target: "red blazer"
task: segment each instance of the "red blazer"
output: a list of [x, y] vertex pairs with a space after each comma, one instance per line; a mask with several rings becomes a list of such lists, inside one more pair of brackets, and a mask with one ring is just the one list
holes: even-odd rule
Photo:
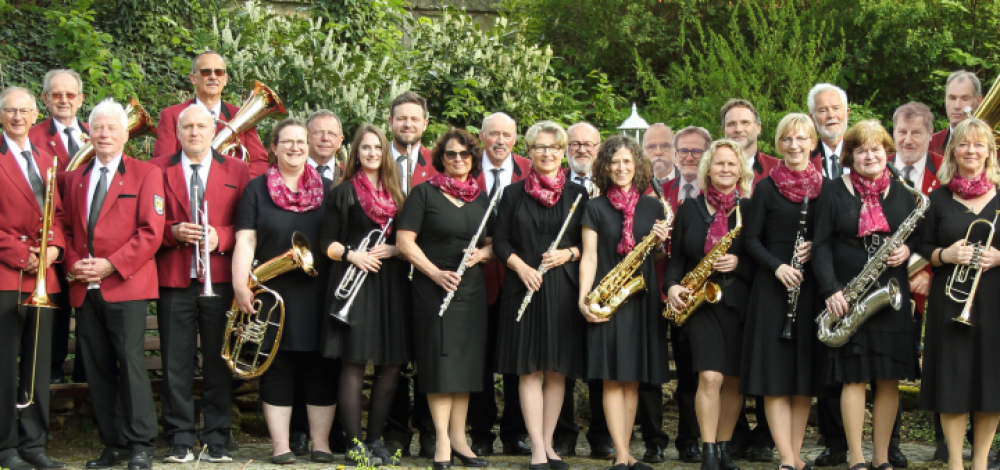
[[[504, 282], [505, 266], [498, 260], [494, 260], [483, 266], [485, 280], [489, 305], [493, 305], [497, 299], [500, 289]], [[531, 160], [512, 153], [514, 161], [511, 183], [517, 182], [526, 177], [531, 165]], [[487, 191], [484, 175], [486, 169], [483, 169], [483, 173], [476, 177], [476, 181], [481, 191]]]
[[438, 173], [438, 171], [433, 167], [432, 160], [431, 150], [421, 146], [418, 157], [418, 161], [413, 170], [412, 181], [411, 188], [426, 181]]
[[760, 180], [769, 175], [772, 169], [780, 163], [780, 159], [775, 158], [758, 151], [752, 169], [754, 177], [752, 187], [755, 187]]
[[930, 142], [928, 151], [932, 154], [942, 155], [943, 156], [945, 148], [950, 138], [951, 129], [949, 127], [933, 134]]
[[[0, 187], [7, 189], [0, 192], [0, 205], [4, 215], [0, 219], [0, 291], [17, 291], [20, 271], [25, 268], [30, 254], [28, 247], [38, 247], [40, 243], [40, 233], [42, 226], [42, 211], [28, 182], [23, 173], [17, 160], [22, 157], [13, 154], [7, 144], [6, 138], [0, 135]], [[53, 161], [50, 155], [48, 159], [32, 144], [35, 163], [44, 182], [46, 173], [52, 167]], [[65, 251], [64, 233], [57, 220], [53, 220], [51, 227], [52, 237], [49, 243]], [[50, 267], [46, 272], [47, 290], [49, 294], [60, 292], [60, 287], [54, 267]], [[29, 292], [34, 291], [36, 276], [24, 273], [20, 292]], [[57, 214], [61, 207], [60, 199], [57, 192], [54, 202]]]
[[[117, 270], [101, 282], [101, 293], [107, 302], [154, 299], [158, 298], [156, 263], [154, 257], [162, 242], [164, 221], [163, 176], [159, 168], [147, 162], [142, 162], [124, 155], [117, 171], [113, 176], [94, 231], [94, 257], [108, 259]], [[66, 183], [68, 190], [63, 199], [63, 210], [59, 218], [66, 236], [66, 253], [65, 262], [69, 269], [78, 261], [88, 257], [87, 204], [89, 183], [95, 163], [91, 163], [67, 174]], [[70, 286], [70, 299], [72, 307], [81, 308], [87, 289], [87, 282], [72, 282]]]
[[[177, 124], [179, 113], [194, 103], [193, 99], [167, 108], [161, 112], [157, 128], [157, 137], [152, 156], [154, 158], [173, 155], [181, 150], [181, 146], [176, 137]], [[269, 166], [267, 152], [257, 133], [256, 126], [240, 134], [241, 144], [247, 148], [250, 174], [251, 178], [258, 176], [266, 172]], [[225, 122], [229, 122], [239, 109], [237, 106], [223, 102], [221, 108], [221, 114], [220, 119]], [[220, 122], [217, 126], [217, 133], [225, 127]]]
[[[204, 195], [209, 204], [209, 224], [216, 229], [219, 241], [218, 249], [210, 254], [211, 273], [212, 283], [232, 281], [232, 251], [235, 245], [234, 225], [237, 207], [245, 187], [250, 179], [247, 165], [238, 159], [223, 156], [213, 150], [211, 166]], [[161, 158], [151, 162], [160, 168], [163, 174], [163, 185], [165, 193], [165, 211], [162, 244], [156, 256], [159, 287], [180, 288], [189, 287], [191, 280], [190, 275], [193, 245], [179, 242], [173, 237], [172, 226], [182, 222], [191, 223], [191, 210], [188, 192], [188, 185], [181, 162], [181, 152], [169, 158]]]
[[[59, 165], [57, 169], [57, 187], [61, 195], [65, 192], [65, 170], [72, 156], [68, 154], [61, 135], [57, 132], [57, 128], [52, 117], [32, 127], [29, 132], [29, 140], [51, 159], [52, 156], [58, 156], [59, 161]], [[84, 134], [89, 134], [89, 125], [81, 121], [79, 123]]]

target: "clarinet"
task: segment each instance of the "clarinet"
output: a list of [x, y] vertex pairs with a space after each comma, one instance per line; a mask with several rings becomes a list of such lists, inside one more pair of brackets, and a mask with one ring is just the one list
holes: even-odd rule
[[[556, 238], [552, 243], [546, 252], [547, 253], [556, 250], [565, 232], [583, 194], [581, 194], [576, 197]], [[516, 319], [519, 323], [535, 292], [534, 290], [529, 289], [519, 309]], [[539, 275], [543, 276], [548, 271], [543, 265], [538, 268]]]
[[[472, 238], [466, 249], [456, 272], [461, 279], [467, 268], [467, 262], [473, 249], [475, 249], [479, 239], [484, 229], [486, 224], [489, 219], [502, 191], [498, 190], [492, 198], [476, 233]], [[443, 317], [444, 314], [457, 291], [457, 286], [455, 291], [448, 292], [439, 310], [439, 316]]]
[[[788, 290], [787, 312], [784, 327], [779, 338], [789, 340], [793, 338], [793, 329], [796, 319], [796, 315], [797, 305], [801, 289], [801, 281], [799, 285]], [[809, 198], [807, 194], [803, 199], [799, 230], [797, 234], [793, 249], [793, 253], [790, 266], [801, 273], [803, 273], [803, 264], [796, 255], [799, 248], [805, 241], [808, 206]]]

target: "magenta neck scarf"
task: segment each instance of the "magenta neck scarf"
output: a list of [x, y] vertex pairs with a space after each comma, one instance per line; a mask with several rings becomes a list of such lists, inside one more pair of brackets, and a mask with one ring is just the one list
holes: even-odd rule
[[[397, 210], [397, 206], [384, 184], [380, 184], [380, 189], [376, 190], [371, 183], [366, 175], [363, 171], [359, 171], [352, 177], [351, 181], [359, 198], [360, 204], [366, 215], [374, 222], [380, 226], [384, 226], [388, 219], [395, 217]], [[387, 226], [385, 236], [388, 237], [392, 230]]]
[[890, 228], [883, 212], [878, 196], [889, 187], [890, 182], [889, 169], [884, 169], [881, 175], [872, 180], [868, 179], [853, 171], [850, 174], [850, 179], [853, 185], [863, 200], [860, 216], [858, 237], [864, 237], [876, 232], [889, 232]]
[[963, 199], [969, 199], [981, 196], [987, 193], [990, 189], [994, 187], [994, 184], [986, 178], [985, 170], [977, 176], [971, 179], [967, 179], [956, 173], [947, 186], [951, 191]]
[[822, 175], [811, 163], [807, 164], [806, 169], [801, 171], [790, 170], [783, 159], [776, 167], [772, 169], [770, 176], [778, 189], [784, 197], [795, 203], [801, 203], [807, 195], [810, 200], [816, 200], [821, 191], [822, 183]]
[[431, 185], [452, 196], [460, 199], [467, 203], [471, 202], [478, 197], [480, 190], [474, 178], [468, 176], [465, 182], [461, 182], [443, 173], [439, 173], [428, 180]]
[[626, 192], [617, 186], [610, 186], [607, 191], [607, 197], [612, 206], [617, 210], [621, 212], [623, 216], [622, 239], [617, 248], [618, 255], [624, 256], [633, 250], [636, 243], [633, 234], [634, 219], [636, 206], [641, 195], [637, 189], [633, 186]]
[[706, 202], [716, 209], [713, 220], [709, 228], [708, 233], [704, 247], [704, 252], [708, 253], [728, 232], [729, 219], [728, 218], [730, 210], [735, 206], [735, 198], [738, 191], [735, 190], [728, 194], [724, 194], [713, 186], [709, 185], [708, 190], [705, 192]]
[[284, 210], [298, 213], [307, 212], [319, 208], [323, 199], [323, 190], [322, 181], [316, 169], [310, 165], [306, 165], [298, 181], [298, 192], [292, 192], [284, 182], [276, 163], [266, 171], [267, 185], [270, 196], [274, 203]]
[[549, 178], [537, 173], [533, 167], [529, 171], [525, 183], [525, 188], [527, 193], [538, 202], [547, 208], [551, 208], [559, 201], [566, 179], [564, 172], [558, 171], [555, 178]]

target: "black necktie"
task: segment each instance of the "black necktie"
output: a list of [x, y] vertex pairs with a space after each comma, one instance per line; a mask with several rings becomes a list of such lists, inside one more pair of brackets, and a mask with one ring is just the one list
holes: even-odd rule
[[63, 130], [66, 135], [67, 142], [68, 154], [71, 158], [77, 154], [79, 150], [79, 147], [73, 137], [73, 127], [67, 127]]
[[693, 186], [691, 183], [687, 183], [683, 185], [684, 199], [687, 199], [693, 197]]
[[316, 168], [321, 178], [325, 176], [325, 172], [330, 168], [326, 165], [318, 165]]
[[831, 174], [829, 178], [836, 178], [842, 176], [843, 172], [840, 164], [838, 155], [833, 154], [829, 157], [830, 161]]
[[103, 167], [99, 169], [101, 173], [96, 187], [94, 191], [88, 218], [88, 248], [91, 255], [94, 254], [93, 242], [94, 236], [94, 230], [100, 214], [103, 203], [107, 193], [107, 167]]
[[200, 164], [191, 164], [192, 174], [190, 181], [190, 198], [192, 214], [192, 221], [196, 220], [197, 218], [195, 214], [201, 207], [204, 197], [204, 186], [199, 174]]
[[915, 170], [914, 166], [910, 165], [906, 165], [908, 166], [904, 166], [903, 171], [904, 179], [915, 185], [915, 183], [913, 179], [913, 173]]
[[500, 188], [501, 182], [499, 179], [499, 175], [503, 168], [494, 168], [490, 170], [493, 175], [493, 185], [490, 191], [489, 196], [490, 200], [492, 200], [494, 196]]
[[30, 150], [21, 151], [22, 156], [25, 160], [27, 166], [28, 180], [40, 208], [44, 207], [44, 197], [45, 190], [44, 185], [39, 175], [35, 170], [32, 156]]
[[580, 184], [586, 188], [589, 180], [589, 176], [577, 176], [578, 180], [579, 184]]

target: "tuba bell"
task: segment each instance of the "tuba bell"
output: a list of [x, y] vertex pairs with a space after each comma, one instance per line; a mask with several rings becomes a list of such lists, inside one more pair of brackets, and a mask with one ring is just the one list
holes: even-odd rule
[[[142, 106], [137, 99], [133, 97], [128, 105], [125, 109], [127, 116], [127, 125], [129, 133], [128, 139], [130, 140], [149, 133], [156, 135], [157, 131], [149, 114]], [[71, 159], [65, 171], [72, 171], [88, 163], [94, 158], [95, 154], [93, 143], [88, 141]]]
[[[245, 379], [258, 377], [264, 373], [271, 364], [279, 349], [283, 328], [285, 311], [282, 297], [275, 291], [266, 287], [264, 283], [284, 273], [300, 268], [307, 274], [314, 277], [318, 275], [307, 237], [300, 232], [295, 232], [292, 237], [292, 248], [280, 255], [254, 268], [247, 285], [253, 293], [254, 312], [250, 313], [242, 312], [234, 300], [231, 309], [227, 313], [227, 322], [223, 337], [222, 355], [230, 369], [238, 376]], [[263, 300], [258, 297], [269, 295], [275, 298], [275, 304], [263, 313]], [[273, 335], [267, 334], [273, 330]]]
[[225, 122], [217, 119], [216, 123], [225, 125], [215, 136], [210, 146], [224, 156], [238, 147], [243, 148], [242, 155], [243, 160], [247, 161], [247, 154], [239, 137], [242, 133], [256, 126], [258, 122], [271, 115], [286, 115], [285, 107], [275, 92], [259, 81], [255, 81], [254, 86], [246, 100], [231, 121]]

